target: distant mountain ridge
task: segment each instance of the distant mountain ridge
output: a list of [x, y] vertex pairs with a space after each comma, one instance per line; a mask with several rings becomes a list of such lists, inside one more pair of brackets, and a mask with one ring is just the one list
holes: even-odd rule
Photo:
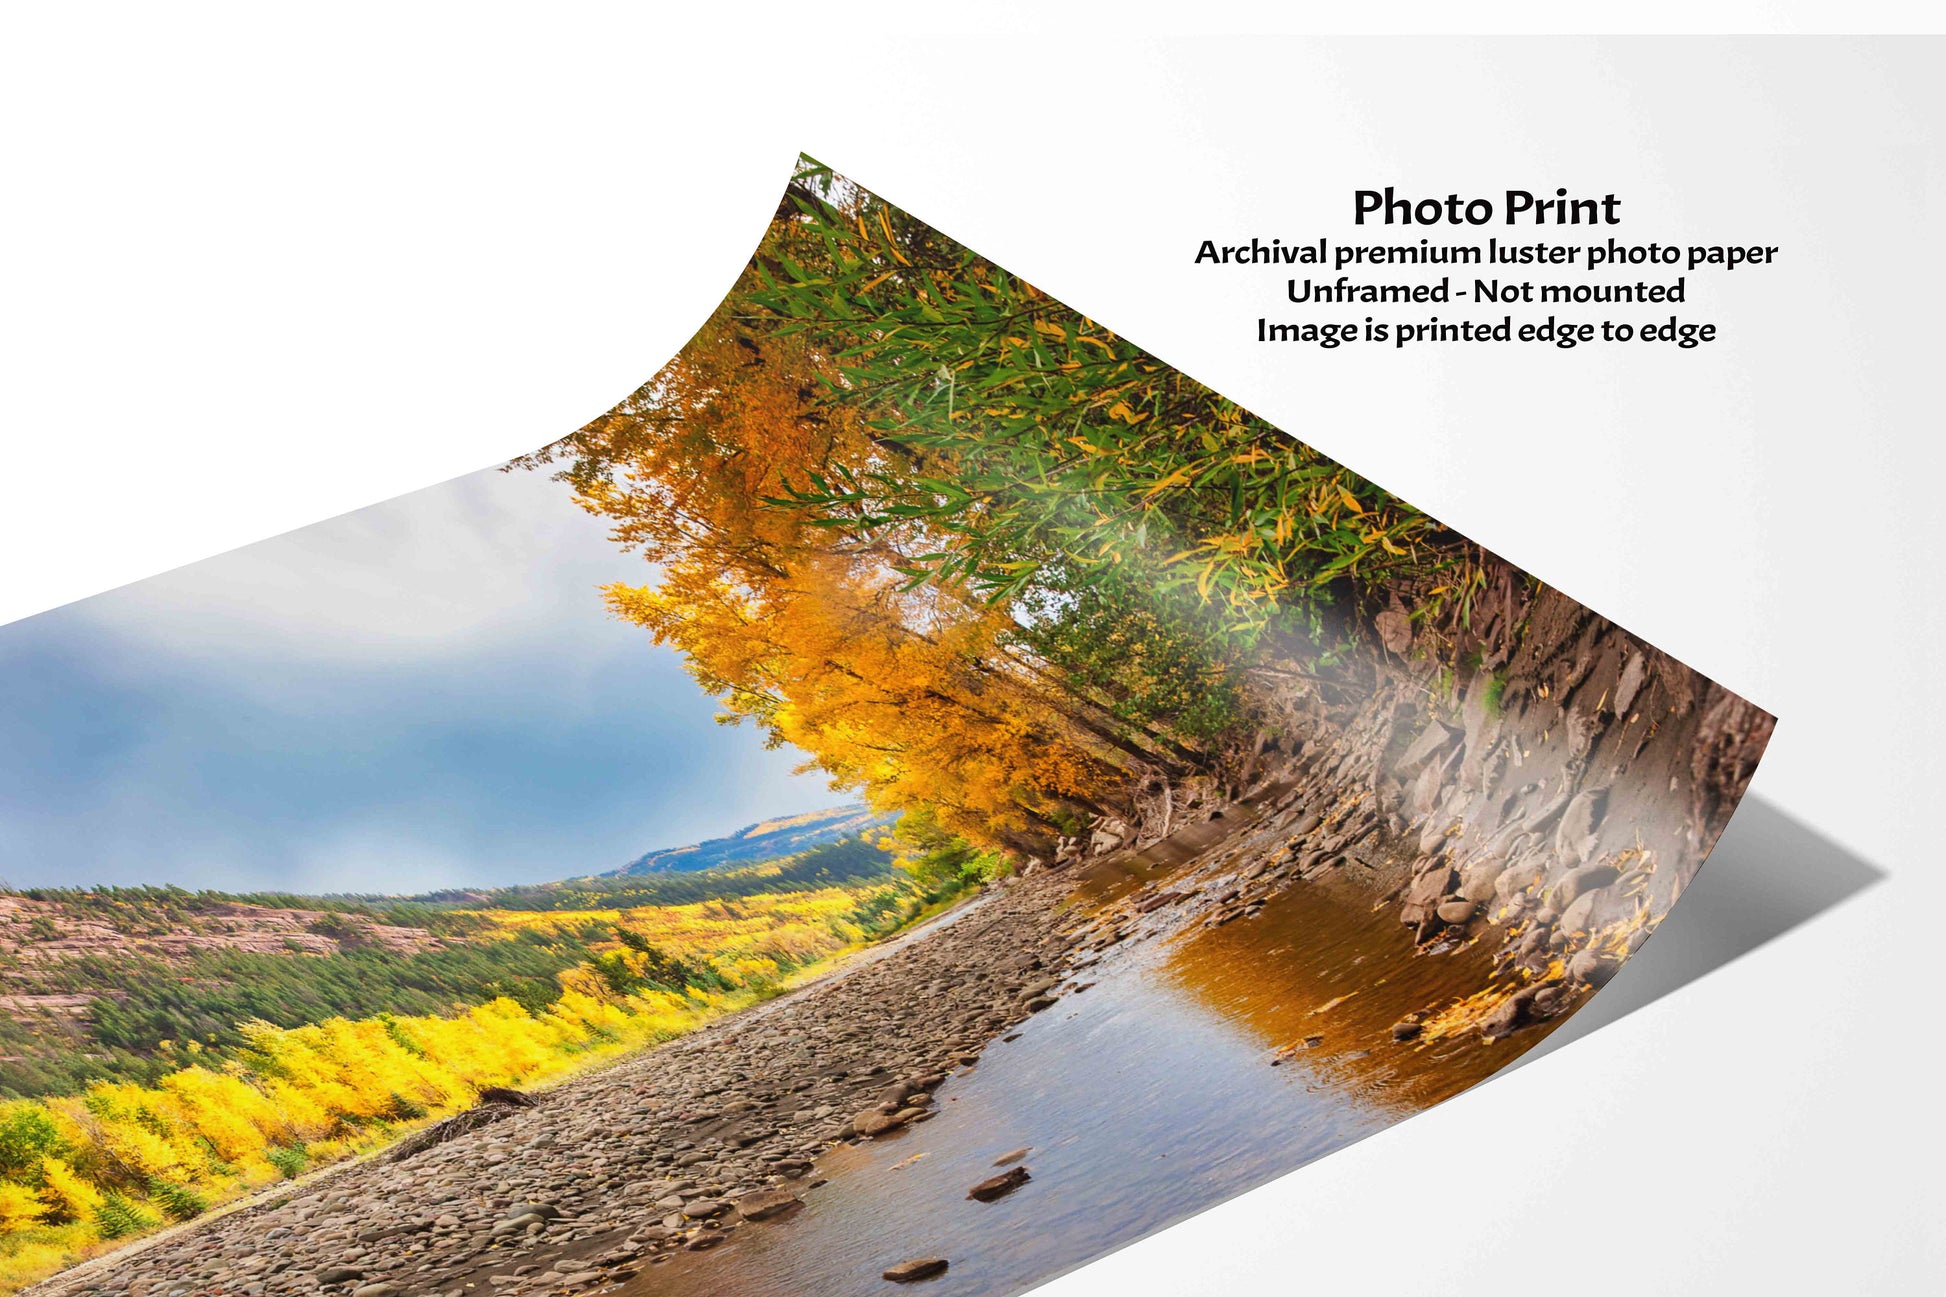
[[744, 827], [730, 835], [687, 846], [654, 850], [603, 876], [610, 877], [673, 872], [694, 872], [732, 863], [750, 863], [782, 857], [890, 825], [897, 816], [874, 812], [857, 802], [825, 810], [761, 821]]

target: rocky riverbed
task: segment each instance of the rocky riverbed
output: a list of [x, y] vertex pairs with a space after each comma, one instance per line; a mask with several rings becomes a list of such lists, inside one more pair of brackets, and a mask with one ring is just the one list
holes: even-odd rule
[[1064, 968], [1069, 942], [1060, 932], [1067, 875], [1043, 872], [996, 889], [809, 987], [537, 1095], [452, 1138], [402, 1158], [384, 1154], [49, 1280], [36, 1293], [99, 1297], [261, 1297], [317, 1293], [366, 1297], [582, 1292], [621, 1282], [673, 1252], [708, 1250], [736, 1231], [786, 1217], [816, 1178], [814, 1158], [840, 1141], [879, 1136], [935, 1117], [932, 1092], [951, 1071], [972, 1066], [988, 1041], [1045, 1005]]

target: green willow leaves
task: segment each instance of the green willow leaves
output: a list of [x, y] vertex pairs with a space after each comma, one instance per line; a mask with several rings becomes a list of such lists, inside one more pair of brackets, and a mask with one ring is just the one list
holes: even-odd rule
[[866, 466], [837, 465], [783, 489], [774, 503], [812, 511], [818, 524], [868, 540], [892, 529], [924, 543], [906, 546], [901, 568], [913, 582], [962, 583], [1000, 603], [1050, 583], [1069, 588], [1130, 579], [1215, 610], [1222, 633], [1246, 641], [1295, 615], [1315, 634], [1318, 608], [1410, 580], [1435, 601], [1460, 590], [1467, 578], [1458, 539], [1427, 516], [1093, 322], [900, 212], [866, 196], [820, 194], [815, 175], [792, 190], [799, 222], [822, 255], [759, 257], [754, 284], [739, 294], [738, 316], [752, 327], [808, 335], [830, 360], [820, 401], [856, 410], [875, 434], [879, 455]]

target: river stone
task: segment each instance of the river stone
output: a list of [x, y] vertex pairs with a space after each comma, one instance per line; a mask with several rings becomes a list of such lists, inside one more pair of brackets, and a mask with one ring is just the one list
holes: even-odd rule
[[1448, 902], [1439, 906], [1436, 912], [1442, 922], [1455, 925], [1464, 924], [1471, 921], [1478, 907], [1471, 901], [1460, 900]]
[[1530, 1020], [1531, 1003], [1538, 989], [1529, 987], [1515, 993], [1493, 1010], [1481, 1024], [1482, 1035], [1490, 1041], [1512, 1033]]
[[1440, 763], [1428, 763], [1413, 782], [1406, 796], [1406, 808], [1414, 817], [1423, 818], [1430, 816], [1436, 807], [1442, 789], [1444, 768]]
[[1456, 880], [1456, 875], [1449, 866], [1438, 865], [1427, 870], [1416, 878], [1407, 891], [1404, 898], [1406, 904], [1430, 908], [1447, 895]]
[[1619, 873], [1614, 867], [1605, 864], [1583, 865], [1568, 872], [1555, 886], [1552, 893], [1553, 903], [1565, 911], [1581, 895], [1610, 885], [1619, 879]]
[[991, 1165], [997, 1167], [1005, 1167], [1021, 1160], [1032, 1151], [1032, 1146], [1022, 1146], [1006, 1153], [997, 1158]]
[[1646, 653], [1638, 652], [1631, 656], [1622, 669], [1614, 691], [1613, 704], [1614, 713], [1619, 716], [1626, 714], [1646, 676]]
[[1537, 860], [1510, 866], [1497, 877], [1494, 884], [1495, 892], [1503, 902], [1510, 902], [1514, 896], [1523, 893], [1541, 881], [1545, 873], [1544, 866]]
[[1015, 1166], [1006, 1171], [982, 1181], [969, 1190], [967, 1198], [981, 1202], [990, 1202], [1009, 1194], [1031, 1179], [1028, 1169], [1023, 1166]]
[[1388, 608], [1374, 616], [1373, 624], [1381, 642], [1387, 650], [1403, 657], [1410, 649], [1413, 641], [1413, 632], [1409, 615], [1401, 608]]
[[1594, 848], [1594, 830], [1601, 820], [1607, 797], [1607, 789], [1584, 790], [1576, 795], [1567, 805], [1556, 833], [1556, 853], [1584, 864]]
[[321, 1285], [327, 1286], [350, 1282], [364, 1278], [364, 1270], [345, 1266], [332, 1266], [319, 1271], [316, 1276], [316, 1281]]
[[1609, 981], [1618, 969], [1616, 962], [1593, 949], [1584, 949], [1576, 954], [1568, 965], [1567, 974], [1576, 981], [1599, 987]]
[[1497, 738], [1504, 719], [1504, 698], [1495, 701], [1500, 705], [1489, 705], [1488, 695], [1494, 691], [1494, 674], [1488, 670], [1480, 670], [1473, 673], [1460, 704], [1460, 714], [1457, 719], [1461, 730], [1462, 778], [1469, 783], [1476, 779], [1493, 740]]
[[1134, 908], [1138, 913], [1147, 914], [1163, 907], [1188, 899], [1192, 893], [1172, 890], [1159, 890], [1134, 902]]
[[1477, 904], [1484, 904], [1496, 896], [1496, 885], [1499, 877], [1504, 870], [1504, 862], [1493, 857], [1470, 866], [1462, 875], [1459, 894], [1463, 900]]
[[855, 1116], [850, 1124], [858, 1134], [873, 1137], [888, 1133], [905, 1125], [905, 1121], [893, 1115], [870, 1109]]
[[907, 1283], [930, 1279], [946, 1272], [950, 1264], [945, 1258], [919, 1258], [899, 1263], [882, 1272], [882, 1278], [894, 1282]]
[[1409, 777], [1419, 767], [1441, 752], [1452, 741], [1454, 733], [1435, 720], [1413, 742], [1395, 765], [1395, 769], [1400, 775]]
[[1582, 934], [1591, 930], [1593, 911], [1601, 895], [1601, 891], [1593, 890], [1582, 894], [1561, 913], [1558, 930], [1571, 936]]
[[763, 1221], [781, 1214], [797, 1204], [800, 1200], [796, 1194], [789, 1189], [778, 1188], [754, 1191], [739, 1198], [733, 1203], [737, 1213], [742, 1219], [752, 1221]]
[[495, 1236], [502, 1236], [516, 1233], [531, 1227], [544, 1227], [548, 1222], [546, 1217], [534, 1212], [528, 1212], [517, 1217], [501, 1221], [492, 1226], [491, 1233]]

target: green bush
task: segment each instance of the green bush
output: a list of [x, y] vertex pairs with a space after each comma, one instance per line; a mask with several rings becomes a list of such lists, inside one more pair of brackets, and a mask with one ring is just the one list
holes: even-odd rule
[[153, 1228], [160, 1223], [156, 1217], [141, 1208], [138, 1204], [117, 1192], [109, 1191], [94, 1209], [95, 1218], [102, 1237], [110, 1240], [139, 1234]]
[[174, 1184], [156, 1177], [149, 1180], [149, 1195], [151, 1200], [159, 1206], [170, 1219], [178, 1222], [192, 1219], [206, 1212], [211, 1204], [203, 1195], [185, 1186]]
[[65, 1150], [65, 1144], [51, 1116], [37, 1105], [14, 1103], [0, 1106], [0, 1178], [18, 1179], [39, 1166], [43, 1157], [61, 1155]]
[[300, 1177], [309, 1165], [309, 1156], [302, 1143], [293, 1145], [273, 1147], [265, 1153], [265, 1158], [286, 1180], [294, 1180]]

